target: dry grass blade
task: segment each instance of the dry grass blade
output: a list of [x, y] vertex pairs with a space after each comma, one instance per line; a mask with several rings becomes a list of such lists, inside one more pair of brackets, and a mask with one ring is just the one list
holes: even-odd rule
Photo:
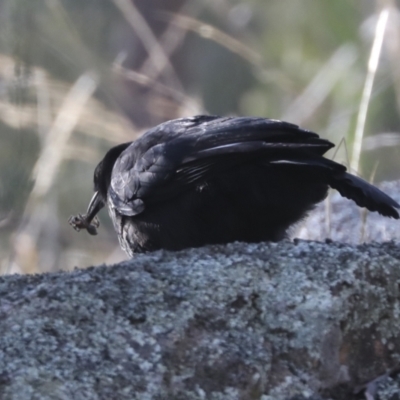
[[178, 103], [187, 105], [193, 102], [193, 98], [190, 98], [180, 91], [165, 85], [144, 74], [131, 70], [126, 69], [117, 63], [113, 64], [113, 71], [119, 74], [124, 78], [144, 86], [149, 87], [155, 90], [161, 94], [169, 96], [174, 99]]
[[[165, 55], [169, 58], [181, 44], [184, 40], [187, 33], [187, 29], [182, 29], [174, 23], [173, 19], [169, 22], [168, 26], [160, 38], [159, 41], [164, 51]], [[158, 77], [166, 66], [166, 64], [162, 64], [155, 67], [150, 56], [148, 57], [139, 69], [139, 72], [148, 76], [153, 79], [157, 79]], [[194, 2], [188, 1], [180, 8], [180, 13], [187, 13], [193, 16], [197, 14], [203, 6], [203, 4], [199, 2]]]
[[87, 70], [93, 65], [97, 65], [98, 61], [89, 47], [83, 42], [80, 32], [61, 1], [59, 0], [46, 0], [45, 2], [50, 13], [48, 17], [53, 20], [53, 24], [43, 24], [41, 35], [41, 40], [59, 57], [70, 64], [75, 66], [84, 65]]
[[384, 2], [386, 7], [390, 8], [390, 18], [388, 22], [387, 31], [385, 40], [385, 44], [388, 50], [388, 54], [390, 59], [393, 79], [394, 87], [396, 94], [396, 98], [398, 110], [400, 110], [400, 71], [399, 67], [400, 53], [400, 12], [396, 4], [396, 0], [385, 0]]
[[66, 97], [62, 106], [45, 139], [44, 146], [33, 172], [35, 179], [35, 184], [32, 193], [32, 197], [42, 197], [47, 193], [51, 186], [60, 164], [63, 158], [63, 151], [70, 136], [79, 119], [80, 116], [87, 102], [93, 94], [97, 86], [97, 81], [92, 73], [86, 73], [78, 79]]
[[358, 114], [354, 140], [352, 152], [350, 168], [356, 173], [358, 172], [365, 126], [368, 109], [371, 97], [373, 84], [378, 66], [381, 51], [387, 22], [389, 14], [389, 9], [385, 9], [381, 11], [376, 27], [374, 40], [369, 59], [368, 66], [368, 71], [364, 86]]
[[164, 72], [168, 72], [167, 76], [173, 85], [181, 91], [183, 88], [171, 63], [149, 26], [134, 4], [129, 0], [113, 0], [114, 3], [131, 26], [142, 42], [152, 60], [154, 68], [161, 73]]
[[51, 123], [50, 100], [48, 84], [46, 77], [43, 71], [38, 70], [35, 74], [35, 78], [37, 90], [37, 111], [38, 129], [39, 135], [43, 138], [49, 130]]
[[[361, 218], [360, 239], [360, 243], [363, 243], [365, 239], [367, 219], [369, 214], [369, 210], [367, 208], [363, 208], [362, 210], [361, 208]], [[378, 160], [375, 164], [370, 177], [369, 181], [372, 185], [373, 184], [377, 170], [379, 165], [379, 161]]]
[[204, 38], [215, 41], [232, 52], [237, 54], [252, 64], [260, 68], [262, 65], [262, 60], [261, 56], [246, 45], [235, 39], [218, 29], [210, 25], [197, 20], [191, 17], [183, 15], [164, 12], [163, 14], [170, 18], [172, 23], [177, 25], [183, 29], [192, 31]]
[[400, 133], [396, 132], [385, 132], [374, 135], [366, 137], [363, 142], [362, 149], [364, 151], [370, 151], [385, 147], [394, 147], [400, 145]]
[[[36, 249], [36, 243], [40, 230], [41, 222], [46, 211], [46, 205], [41, 201], [49, 192], [64, 156], [64, 151], [69, 138], [80, 117], [85, 106], [93, 94], [97, 86], [97, 78], [91, 73], [86, 73], [79, 78], [68, 93], [49, 131], [43, 141], [43, 147], [40, 155], [33, 170], [32, 177], [35, 182], [25, 208], [25, 216], [17, 233], [9, 264], [5, 272], [9, 274], [11, 266], [14, 264], [14, 259], [17, 258], [17, 264], [22, 270], [21, 272], [37, 272], [35, 264], [38, 260]], [[20, 266], [18, 258], [26, 259], [26, 253], [30, 254], [29, 259], [29, 263], [22, 261]]]
[[[331, 220], [332, 212], [331, 195], [331, 191], [329, 191], [324, 203], [325, 205], [325, 225], [326, 237], [330, 238], [331, 236], [332, 229]], [[348, 153], [347, 148], [346, 141], [345, 137], [342, 137], [335, 149], [331, 159], [335, 160], [336, 157], [338, 152], [342, 146], [344, 147], [346, 156], [347, 164], [348, 165], [349, 164], [348, 159]]]
[[331, 159], [334, 161], [338, 153], [342, 146], [344, 147], [345, 154], [346, 158], [346, 163], [344, 164], [348, 167], [350, 163], [349, 160], [347, 144], [346, 139], [345, 137], [342, 137], [338, 144], [338, 145], [335, 146], [333, 155], [332, 155]]
[[288, 108], [282, 117], [283, 120], [287, 120], [294, 123], [301, 124], [312, 115], [317, 108], [326, 98], [332, 90], [334, 86], [337, 82], [356, 61], [357, 55], [353, 46], [346, 44], [337, 49], [302, 93]]
[[331, 195], [331, 191], [329, 191], [324, 203], [325, 221], [325, 234], [327, 238], [331, 237], [332, 228], [331, 219], [332, 212]]

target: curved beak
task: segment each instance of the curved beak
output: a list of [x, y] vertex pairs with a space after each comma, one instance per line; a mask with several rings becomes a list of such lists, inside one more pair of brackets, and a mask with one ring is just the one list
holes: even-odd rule
[[96, 192], [95, 192], [88, 206], [86, 216], [86, 222], [91, 223], [93, 219], [99, 211], [103, 208], [105, 204], [98, 191]]

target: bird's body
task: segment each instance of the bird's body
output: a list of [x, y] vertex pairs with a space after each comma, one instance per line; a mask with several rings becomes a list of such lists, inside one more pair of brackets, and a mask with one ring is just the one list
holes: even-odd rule
[[89, 207], [87, 215], [76, 217], [71, 223], [76, 228], [93, 228], [90, 224], [96, 213], [103, 205], [107, 205], [122, 247], [131, 257], [135, 253], [161, 249], [176, 250], [210, 244], [237, 241], [255, 242], [264, 241], [278, 241], [285, 237], [290, 226], [303, 218], [319, 202], [325, 198], [329, 187], [337, 189], [342, 195], [355, 201], [358, 205], [391, 217], [398, 218], [397, 203], [378, 189], [357, 177], [347, 173], [343, 166], [321, 156], [334, 145], [315, 134], [284, 122], [255, 117], [225, 118], [210, 116], [199, 116], [169, 121], [150, 130], [133, 143], [125, 143], [110, 150], [95, 170], [95, 195]]

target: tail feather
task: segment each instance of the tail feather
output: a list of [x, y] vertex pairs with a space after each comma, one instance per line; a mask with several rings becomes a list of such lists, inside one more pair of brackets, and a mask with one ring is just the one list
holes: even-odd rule
[[398, 210], [400, 206], [397, 202], [377, 188], [364, 180], [358, 177], [345, 172], [332, 177], [331, 181], [329, 183], [331, 187], [339, 191], [342, 196], [352, 200], [360, 207], [364, 207], [371, 211], [376, 211], [382, 215], [385, 216], [399, 219], [399, 214]]

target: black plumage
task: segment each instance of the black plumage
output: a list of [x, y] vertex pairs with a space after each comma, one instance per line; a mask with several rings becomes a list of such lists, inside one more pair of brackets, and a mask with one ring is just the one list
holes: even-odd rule
[[322, 157], [334, 145], [314, 133], [282, 121], [251, 117], [235, 117], [198, 116], [165, 122], [148, 131], [136, 141], [119, 145], [111, 149], [95, 169], [94, 177], [95, 193], [85, 215], [71, 216], [70, 223], [78, 230], [84, 228], [94, 235], [98, 226], [96, 214], [106, 203], [122, 248], [131, 256], [135, 253], [150, 251], [162, 248], [172, 250], [195, 247], [213, 243], [275, 241], [285, 238], [289, 227], [304, 217], [316, 204], [325, 198], [329, 187], [336, 189], [344, 196], [354, 201], [360, 206], [389, 217], [399, 218], [397, 202], [369, 183], [347, 172], [344, 166]]

